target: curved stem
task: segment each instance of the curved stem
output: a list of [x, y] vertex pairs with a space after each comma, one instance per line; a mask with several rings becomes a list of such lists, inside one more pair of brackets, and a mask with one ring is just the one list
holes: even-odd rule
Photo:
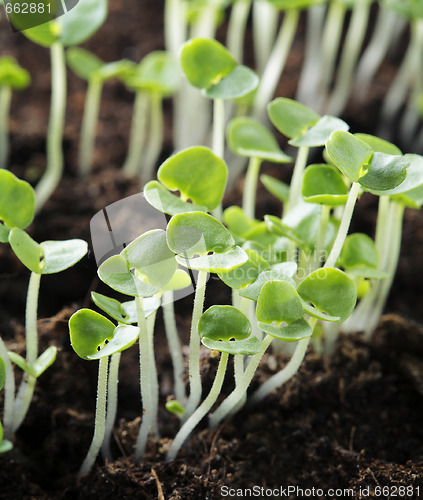
[[103, 443], [101, 449], [103, 458], [109, 462], [112, 462], [113, 458], [111, 451], [111, 438], [117, 414], [118, 394], [118, 381], [119, 367], [121, 356], [121, 352], [115, 352], [111, 357], [109, 371], [109, 376], [107, 393], [107, 410]]
[[163, 316], [168, 344], [173, 367], [175, 394], [176, 399], [183, 405], [185, 404], [186, 394], [183, 378], [184, 370], [184, 365], [182, 351], [177, 329], [174, 309], [173, 292], [171, 291], [165, 291], [163, 295], [163, 301], [162, 305], [163, 311]]
[[78, 474], [79, 477], [89, 472], [94, 464], [100, 450], [104, 438], [106, 414], [107, 385], [108, 371], [108, 358], [107, 356], [100, 359], [99, 364], [97, 395], [95, 419], [95, 427], [93, 439], [90, 448]]
[[208, 395], [201, 405], [197, 409], [186, 421], [177, 434], [170, 448], [166, 459], [168, 462], [174, 460], [181, 447], [185, 441], [204, 416], [208, 413], [219, 396], [224, 379], [229, 354], [222, 351], [218, 367], [212, 387]]
[[250, 219], [254, 219], [255, 215], [255, 206], [257, 186], [259, 173], [262, 162], [260, 158], [251, 158], [248, 165], [243, 195], [243, 209], [246, 215]]
[[343, 214], [336, 238], [324, 267], [333, 267], [338, 259], [347, 235], [352, 217], [355, 205], [358, 195], [360, 191], [360, 184], [353, 182]]
[[4, 434], [5, 439], [11, 440], [13, 435], [14, 409], [15, 385], [15, 379], [13, 367], [8, 355], [7, 347], [0, 336], [0, 357], [4, 360], [6, 375], [5, 381], [4, 406], [3, 416]]
[[284, 19], [271, 54], [264, 70], [263, 75], [256, 94], [253, 110], [253, 116], [258, 119], [262, 119], [268, 103], [272, 98], [275, 92], [294, 38], [298, 23], [300, 10], [296, 9], [288, 9], [284, 15]]
[[252, 356], [250, 361], [244, 372], [242, 377], [237, 384], [235, 388], [231, 393], [221, 404], [214, 413], [211, 414], [209, 418], [209, 424], [211, 429], [216, 429], [221, 421], [229, 415], [238, 404], [246, 392], [249, 386], [259, 364], [266, 350], [274, 338], [267, 334], [262, 343], [262, 349], [260, 353]]
[[52, 87], [50, 116], [48, 129], [47, 146], [47, 167], [43, 176], [37, 185], [35, 190], [36, 196], [36, 213], [40, 210], [56, 188], [61, 180], [63, 169], [63, 153], [62, 146], [66, 104], [66, 68], [63, 45], [57, 41], [50, 47], [51, 57]]
[[96, 134], [97, 125], [103, 84], [101, 80], [96, 80], [94, 79], [89, 81], [87, 91], [83, 116], [80, 139], [79, 162], [79, 175], [82, 177], [88, 175], [91, 171]]
[[127, 156], [122, 170], [128, 175], [134, 176], [140, 173], [141, 167], [143, 149], [146, 137], [147, 123], [147, 115], [149, 103], [148, 95], [142, 91], [137, 91], [136, 93], [134, 107], [128, 150]]
[[196, 286], [192, 319], [190, 337], [189, 366], [189, 370], [190, 392], [186, 407], [186, 411], [184, 415], [186, 420], [194, 411], [197, 407], [201, 398], [202, 388], [200, 372], [200, 337], [198, 333], [198, 322], [203, 310], [207, 275], [207, 271], [199, 271]]
[[12, 91], [11, 87], [3, 84], [0, 88], [0, 168], [6, 168], [7, 164], [8, 157], [9, 151], [9, 132], [8, 127], [11, 98], [12, 96]]
[[162, 95], [157, 92], [152, 92], [150, 96], [150, 118], [149, 137], [146, 149], [144, 162], [141, 171], [141, 176], [144, 183], [153, 179], [155, 172], [155, 168], [163, 146], [163, 138], [164, 132], [162, 102]]
[[226, 44], [228, 49], [240, 65], [243, 61], [243, 53], [245, 34], [248, 17], [250, 11], [252, 0], [239, 0], [233, 4], [229, 20]]
[[301, 197], [301, 193], [303, 178], [304, 170], [306, 166], [309, 152], [309, 147], [303, 146], [299, 148], [295, 164], [290, 186], [289, 195], [288, 207], [285, 207], [286, 213], [293, 209], [297, 204]]

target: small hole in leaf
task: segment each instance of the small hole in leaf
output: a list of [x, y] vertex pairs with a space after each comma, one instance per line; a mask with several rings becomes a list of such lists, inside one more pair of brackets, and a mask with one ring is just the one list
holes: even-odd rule
[[97, 346], [97, 351], [99, 352], [101, 348], [99, 347], [101, 346]]
[[110, 341], [106, 339], [105, 342], [105, 344], [108, 344], [109, 342]]

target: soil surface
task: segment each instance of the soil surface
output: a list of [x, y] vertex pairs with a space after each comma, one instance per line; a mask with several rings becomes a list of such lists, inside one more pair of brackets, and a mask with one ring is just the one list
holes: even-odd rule
[[[39, 380], [28, 416], [17, 434], [13, 451], [0, 457], [0, 499], [221, 499], [229, 488], [321, 488], [330, 499], [329, 488], [354, 490], [352, 498], [405, 496], [399, 488], [405, 486], [408, 499], [423, 496], [423, 307], [423, 270], [420, 253], [423, 243], [423, 216], [418, 211], [406, 210], [401, 260], [385, 315], [370, 345], [359, 336], [341, 337], [332, 356], [308, 353], [298, 375], [258, 407], [245, 409], [212, 433], [203, 422], [173, 464], [163, 460], [178, 427], [178, 420], [163, 409], [166, 398], [172, 394], [172, 373], [160, 313], [156, 337], [157, 361], [161, 387], [160, 440], [150, 440], [145, 460], [139, 465], [133, 458], [134, 443], [140, 423], [139, 378], [136, 348], [123, 353], [120, 375], [118, 422], [113, 445], [115, 462], [105, 465], [100, 458], [91, 474], [77, 481], [76, 474], [92, 439], [96, 386], [97, 363], [80, 360], [70, 347], [67, 320], [77, 308], [90, 305], [89, 291], [104, 291], [96, 278], [97, 265], [92, 251], [74, 268], [60, 275], [43, 277], [40, 296], [39, 323], [41, 349], [53, 344], [59, 348], [57, 361]], [[78, 179], [76, 169], [79, 135], [86, 85], [68, 71], [68, 102], [64, 144], [66, 172], [61, 184], [29, 230], [35, 240], [81, 238], [90, 241], [90, 221], [94, 215], [108, 205], [140, 191], [140, 181], [125, 177], [120, 170], [125, 157], [131, 121], [133, 94], [117, 81], [108, 82], [104, 87], [93, 174], [88, 181]], [[12, 54], [31, 72], [33, 83], [28, 89], [14, 95], [11, 110], [11, 171], [35, 184], [45, 167], [45, 141], [49, 112], [50, 80], [48, 51], [29, 42], [23, 35], [12, 33], [3, 17], [0, 23], [0, 54]], [[125, 57], [138, 61], [152, 50], [163, 49], [163, 1], [147, 0], [110, 1], [110, 16], [102, 29], [83, 46], [108, 62]], [[0, 332], [13, 351], [24, 353], [24, 314], [26, 289], [29, 275], [5, 244], [0, 249]], [[343, 116], [354, 131], [374, 133], [382, 97], [393, 77], [399, 52], [379, 70], [374, 88], [363, 105], [351, 101]], [[303, 52], [303, 18], [277, 94], [294, 98]], [[375, 197], [365, 195], [360, 199], [351, 229], [372, 234], [377, 210]], [[266, 355], [251, 389], [286, 364], [288, 358], [278, 353]], [[178, 301], [177, 322], [182, 341], [188, 340], [192, 297]], [[205, 306], [230, 300], [227, 292], [216, 279], [209, 282]], [[257, 215], [280, 212], [280, 205], [260, 186]], [[205, 351], [202, 360], [205, 393], [211, 384], [218, 362]], [[171, 101], [165, 101], [165, 145], [161, 160], [171, 154]], [[290, 171], [265, 163], [263, 171], [289, 182]], [[225, 201], [226, 206], [240, 201], [244, 186], [241, 179]], [[230, 368], [222, 392], [227, 395], [234, 385]], [[258, 498], [277, 497], [276, 493], [261, 492]], [[225, 25], [218, 30], [218, 39], [224, 41]], [[251, 53], [251, 37], [247, 33], [247, 55]], [[303, 498], [301, 491], [295, 491], [288, 498]], [[377, 487], [391, 487], [378, 495]]]

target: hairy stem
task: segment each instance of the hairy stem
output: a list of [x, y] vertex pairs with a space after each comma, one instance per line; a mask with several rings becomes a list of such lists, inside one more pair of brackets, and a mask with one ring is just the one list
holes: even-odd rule
[[128, 150], [125, 162], [123, 166], [123, 171], [128, 175], [134, 176], [139, 174], [141, 170], [143, 149], [145, 143], [147, 127], [147, 116], [149, 104], [148, 95], [143, 91], [137, 91], [136, 93], [134, 107]]
[[107, 410], [103, 443], [101, 449], [103, 457], [106, 460], [110, 463], [114, 460], [111, 451], [111, 438], [117, 414], [118, 394], [118, 383], [119, 367], [121, 355], [121, 352], [115, 352], [111, 357], [109, 371], [107, 395]]
[[303, 179], [304, 170], [306, 166], [309, 152], [309, 147], [303, 146], [299, 148], [295, 164], [290, 186], [289, 195], [288, 207], [285, 207], [286, 213], [293, 209], [301, 198], [301, 191]]
[[3, 419], [4, 431], [4, 438], [10, 440], [12, 439], [13, 433], [14, 411], [15, 383], [15, 379], [13, 367], [8, 355], [7, 347], [0, 336], [0, 357], [4, 360], [6, 374], [4, 390], [5, 388], [4, 399]]
[[262, 161], [258, 158], [251, 158], [248, 165], [243, 195], [243, 209], [245, 213], [249, 219], [254, 219], [255, 215], [255, 207], [257, 186], [259, 173]]
[[7, 164], [8, 157], [9, 151], [9, 137], [8, 126], [10, 107], [11, 99], [12, 95], [12, 91], [11, 87], [3, 84], [0, 88], [0, 168], [6, 168]]
[[150, 116], [149, 137], [145, 153], [145, 157], [141, 172], [143, 183], [153, 179], [155, 172], [155, 168], [163, 146], [163, 136], [164, 132], [162, 102], [162, 97], [160, 93], [156, 92], [152, 92], [150, 95]]

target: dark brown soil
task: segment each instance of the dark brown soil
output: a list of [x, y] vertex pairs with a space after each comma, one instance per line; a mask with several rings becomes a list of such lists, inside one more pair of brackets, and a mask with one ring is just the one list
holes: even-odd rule
[[[423, 242], [423, 214], [406, 210], [401, 260], [387, 309], [392, 314], [383, 319], [370, 346], [358, 336], [341, 338], [332, 357], [309, 353], [298, 375], [257, 408], [244, 410], [214, 433], [207, 429], [204, 421], [173, 464], [165, 464], [164, 457], [177, 428], [177, 420], [163, 409], [166, 398], [171, 394], [171, 369], [160, 316], [156, 338], [157, 356], [161, 386], [160, 441], [150, 441], [145, 461], [141, 465], [134, 462], [133, 451], [141, 414], [136, 348], [124, 353], [120, 373], [118, 427], [114, 435], [115, 463], [104, 465], [100, 459], [91, 474], [77, 482], [76, 474], [92, 439], [97, 363], [80, 360], [70, 347], [67, 320], [76, 308], [89, 305], [89, 289], [100, 289], [96, 276], [96, 264], [92, 251], [75, 268], [59, 276], [43, 277], [40, 301], [39, 324], [42, 346], [55, 345], [60, 349], [56, 363], [40, 378], [28, 417], [17, 434], [13, 451], [0, 457], [0, 499], [207, 499], [222, 498], [226, 488], [322, 488], [329, 499], [328, 488], [354, 488], [353, 498], [365, 498], [367, 486], [373, 494], [376, 487], [390, 486], [390, 496], [402, 496], [395, 487], [410, 486], [408, 498], [423, 496], [423, 328], [423, 273], [420, 252]], [[125, 178], [119, 170], [124, 160], [130, 126], [133, 95], [116, 81], [105, 84], [93, 176], [87, 181], [77, 180], [75, 164], [86, 85], [69, 72], [67, 117], [64, 146], [66, 163], [64, 179], [29, 231], [37, 241], [77, 237], [90, 241], [89, 224], [92, 217], [107, 205], [140, 191], [139, 180]], [[11, 170], [35, 184], [45, 165], [45, 140], [48, 118], [50, 83], [48, 51], [9, 31], [4, 18], [0, 23], [0, 54], [11, 53], [32, 73], [33, 85], [13, 98], [11, 118]], [[163, 49], [163, 1], [145, 0], [110, 1], [110, 17], [98, 33], [84, 46], [109, 62], [125, 57], [138, 61], [151, 50]], [[0, 333], [18, 352], [23, 349], [23, 321], [28, 274], [5, 245], [0, 248]], [[360, 107], [351, 102], [344, 117], [356, 131], [372, 132], [385, 88], [392, 79], [395, 63], [383, 66], [369, 100]], [[294, 97], [303, 50], [302, 26], [289, 59], [278, 95]], [[362, 196], [351, 229], [372, 233], [377, 209], [374, 198]], [[287, 361], [282, 355], [267, 355], [258, 373], [254, 387]], [[191, 298], [178, 302], [178, 326], [182, 339], [188, 335]], [[278, 213], [280, 208], [261, 186], [258, 196], [258, 214]], [[211, 279], [206, 304], [222, 303], [228, 298], [218, 282]], [[203, 364], [205, 390], [210, 385], [218, 361], [205, 353]], [[170, 102], [165, 102], [166, 134], [164, 157], [171, 152]], [[264, 171], [289, 181], [289, 170], [265, 164]], [[239, 202], [243, 190], [242, 179], [225, 203]], [[230, 393], [232, 382], [230, 369], [222, 394]], [[219, 31], [220, 40], [224, 40], [224, 26]], [[268, 498], [267, 492], [260, 492], [258, 498]], [[288, 498], [302, 498], [300, 491]], [[379, 498], [388, 498], [387, 490]]]

